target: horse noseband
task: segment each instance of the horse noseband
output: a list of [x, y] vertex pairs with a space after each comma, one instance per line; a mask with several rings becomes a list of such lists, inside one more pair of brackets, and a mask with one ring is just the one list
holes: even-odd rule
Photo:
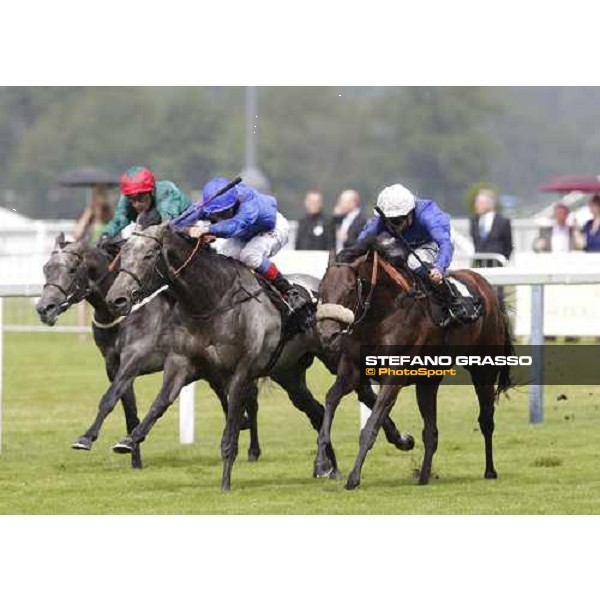
[[322, 304], [320, 303], [317, 307], [316, 317], [317, 321], [331, 319], [349, 326], [353, 324], [355, 320], [355, 316], [353, 311], [339, 304], [326, 303]]

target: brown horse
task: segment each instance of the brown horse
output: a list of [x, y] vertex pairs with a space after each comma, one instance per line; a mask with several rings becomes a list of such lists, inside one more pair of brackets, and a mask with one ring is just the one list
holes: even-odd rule
[[[469, 270], [456, 271], [451, 275], [465, 284], [482, 298], [484, 308], [481, 317], [470, 323], [453, 325], [447, 328], [438, 327], [432, 320], [429, 294], [408, 268], [401, 265], [395, 268], [381, 258], [381, 251], [372, 245], [366, 253], [349, 262], [335, 262], [332, 256], [319, 290], [320, 303], [317, 314], [318, 331], [325, 348], [342, 352], [335, 383], [327, 393], [325, 415], [319, 436], [315, 472], [323, 475], [333, 468], [324, 451], [330, 441], [332, 420], [340, 399], [358, 386], [361, 368], [360, 355], [361, 345], [401, 346], [415, 356], [433, 346], [438, 354], [445, 354], [444, 348], [468, 345], [468, 354], [488, 353], [483, 349], [496, 348], [506, 355], [514, 355], [507, 316], [493, 289], [483, 277]], [[397, 378], [384, 375], [376, 378], [381, 385], [374, 409], [360, 435], [360, 450], [353, 470], [349, 476], [346, 489], [358, 488], [363, 463], [376, 438], [384, 418], [388, 417], [401, 388], [416, 383], [417, 403], [424, 422], [423, 434], [424, 456], [419, 476], [419, 485], [429, 481], [433, 456], [437, 448], [438, 434], [436, 419], [438, 389], [443, 377], [420, 378], [408, 377]], [[494, 404], [499, 394], [511, 387], [509, 366], [485, 366], [468, 367], [480, 404], [479, 422], [485, 445], [485, 479], [497, 478], [493, 460], [492, 439], [494, 428]]]

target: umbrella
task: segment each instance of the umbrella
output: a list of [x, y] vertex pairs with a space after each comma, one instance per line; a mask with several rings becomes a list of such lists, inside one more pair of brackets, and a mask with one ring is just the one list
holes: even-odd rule
[[119, 177], [102, 170], [94, 168], [81, 168], [63, 172], [58, 178], [58, 183], [63, 186], [70, 187], [94, 187], [100, 185], [110, 187], [119, 186]]
[[600, 193], [600, 176], [560, 176], [562, 177], [557, 177], [539, 186], [540, 191], [547, 192], [570, 192], [577, 191], [587, 193]]

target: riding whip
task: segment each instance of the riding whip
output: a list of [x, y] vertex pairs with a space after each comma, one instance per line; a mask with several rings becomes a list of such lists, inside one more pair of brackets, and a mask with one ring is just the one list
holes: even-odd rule
[[375, 207], [375, 211], [382, 219], [385, 225], [390, 231], [394, 233], [395, 237], [400, 241], [404, 249], [408, 254], [413, 256], [418, 262], [427, 272], [429, 275], [431, 268], [426, 264], [422, 260], [411, 247], [407, 241], [404, 238], [399, 230], [383, 212], [380, 207]]

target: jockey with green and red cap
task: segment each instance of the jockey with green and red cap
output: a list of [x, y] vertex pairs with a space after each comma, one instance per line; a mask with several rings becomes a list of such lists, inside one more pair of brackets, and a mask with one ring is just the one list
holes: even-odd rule
[[289, 225], [285, 218], [277, 209], [277, 201], [275, 197], [261, 193], [240, 182], [227, 192], [214, 196], [228, 184], [228, 179], [217, 177], [210, 180], [204, 187], [201, 201], [193, 205], [171, 223], [175, 229], [187, 229], [190, 235], [194, 237], [209, 235], [225, 239], [218, 249], [219, 253], [237, 259], [267, 279], [283, 295], [292, 313], [308, 305], [307, 301], [280, 272], [271, 259], [288, 241]]
[[133, 166], [122, 175], [120, 181], [121, 196], [117, 204], [114, 217], [106, 226], [102, 234], [100, 243], [115, 236], [131, 223], [138, 221], [147, 225], [170, 220], [184, 211], [192, 204], [172, 181], [157, 181], [152, 171], [144, 166]]

